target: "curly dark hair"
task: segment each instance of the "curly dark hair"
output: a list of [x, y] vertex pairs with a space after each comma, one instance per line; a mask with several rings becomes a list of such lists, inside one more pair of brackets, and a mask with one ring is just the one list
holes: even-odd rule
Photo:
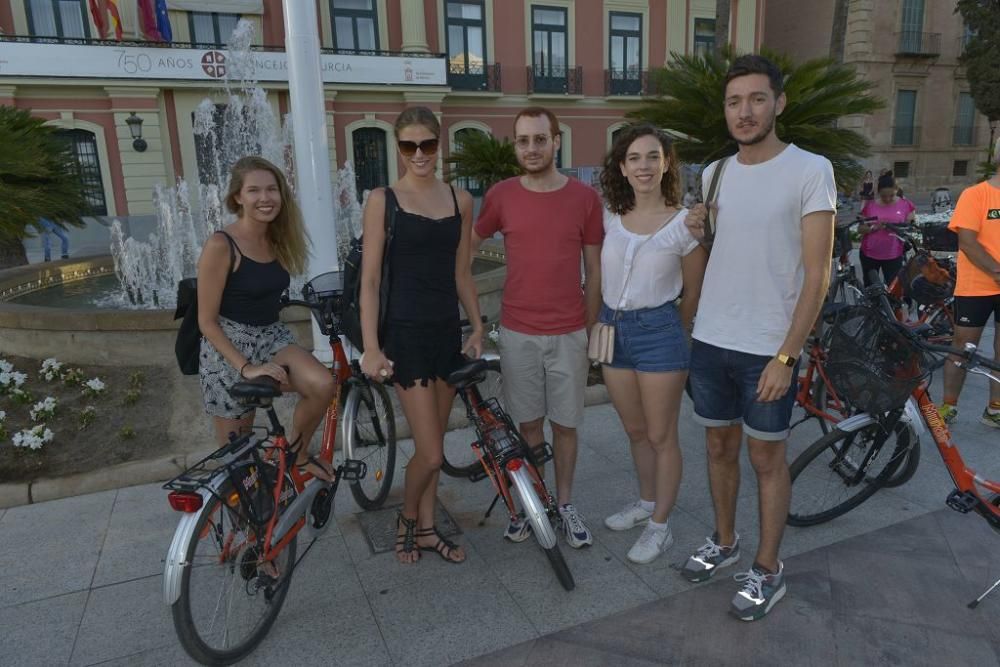
[[678, 206], [680, 199], [680, 180], [677, 156], [670, 138], [661, 130], [649, 123], [638, 123], [626, 127], [620, 131], [610, 151], [605, 158], [600, 178], [601, 186], [608, 208], [616, 214], [624, 215], [635, 207], [635, 197], [634, 192], [626, 177], [621, 172], [621, 164], [625, 162], [628, 150], [632, 143], [639, 138], [648, 135], [654, 136], [660, 141], [667, 164], [661, 183], [661, 192], [667, 206]]

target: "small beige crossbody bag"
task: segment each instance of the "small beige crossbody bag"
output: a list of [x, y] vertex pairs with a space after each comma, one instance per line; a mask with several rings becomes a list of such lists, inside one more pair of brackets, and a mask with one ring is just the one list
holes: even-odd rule
[[[615, 337], [615, 322], [609, 323], [596, 322], [591, 328], [588, 349], [588, 357], [591, 361], [603, 364], [610, 364], [613, 360]], [[635, 258], [645, 243], [654, 237], [673, 220], [679, 211], [675, 211], [673, 215], [667, 218], [658, 228], [639, 244], [633, 256], [633, 260], [625, 279], [618, 305], [614, 311], [613, 320], [617, 317], [624, 302], [627, 289], [635, 262]]]

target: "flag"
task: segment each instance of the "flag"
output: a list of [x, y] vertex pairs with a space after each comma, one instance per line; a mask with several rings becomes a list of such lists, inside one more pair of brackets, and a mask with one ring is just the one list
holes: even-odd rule
[[104, 40], [108, 38], [107, 7], [104, 0], [89, 0], [89, 8], [99, 35], [100, 39]]
[[157, 28], [156, 11], [155, 12], [154, 0], [138, 0], [137, 6], [140, 31], [144, 39], [148, 41], [163, 41], [163, 38]]
[[123, 36], [121, 15], [119, 14], [118, 5], [119, 0], [101, 0], [106, 7], [107, 12], [110, 14], [111, 22], [114, 29], [115, 37], [116, 40], [121, 41]]
[[172, 42], [172, 29], [169, 20], [167, 8], [166, 4], [166, 0], [156, 0], [156, 26], [164, 42]]

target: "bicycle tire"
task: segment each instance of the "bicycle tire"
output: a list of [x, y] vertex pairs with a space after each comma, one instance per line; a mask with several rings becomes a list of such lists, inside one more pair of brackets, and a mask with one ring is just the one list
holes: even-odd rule
[[912, 445], [908, 448], [903, 461], [893, 474], [887, 479], [884, 485], [885, 488], [894, 488], [902, 485], [909, 481], [915, 473], [919, 465], [921, 454], [921, 449], [917, 434], [911, 425], [909, 431], [908, 435], [911, 439]]
[[546, 555], [555, 572], [557, 579], [566, 591], [573, 590], [575, 582], [559, 550], [555, 531], [552, 525], [545, 507], [538, 495], [533, 482], [526, 468], [530, 463], [525, 462], [519, 469], [507, 473], [519, 501], [526, 520], [531, 524], [533, 532], [539, 545]]
[[[231, 546], [239, 537], [252, 535], [256, 528], [238, 511], [223, 502], [220, 498], [230, 498], [234, 492], [231, 483], [227, 482], [220, 488], [217, 496], [210, 497], [193, 528], [193, 534], [186, 555], [187, 565], [182, 575], [180, 596], [171, 609], [175, 630], [184, 649], [192, 658], [204, 664], [227, 665], [237, 662], [255, 649], [268, 633], [283, 605], [289, 586], [290, 570], [295, 562], [297, 537], [293, 537], [278, 555], [282, 562], [276, 566], [279, 571], [289, 573], [275, 585], [258, 588], [251, 595], [250, 588], [261, 576], [255, 564], [261, 562], [252, 560], [257, 548], [247, 541], [236, 554], [223, 560], [218, 547], [220, 541]], [[264, 612], [245, 637], [231, 647], [215, 647], [210, 645], [211, 637], [200, 631], [200, 614], [192, 606], [203, 597], [207, 597], [207, 608], [217, 612], [232, 612], [234, 602], [243, 597], [252, 601], [262, 601], [265, 606]], [[214, 600], [201, 574], [213, 565], [221, 567], [211, 568], [232, 581], [222, 587], [219, 597]], [[222, 633], [228, 641], [230, 635], [229, 619], [223, 619], [223, 628], [216, 628], [216, 618], [209, 625], [215, 634]], [[228, 588], [229, 602], [223, 605], [218, 604]], [[199, 546], [206, 546], [207, 555], [199, 556]], [[231, 531], [227, 531], [223, 525], [226, 519], [231, 522]], [[217, 512], [219, 517], [218, 524], [210, 524]], [[195, 586], [191, 580], [197, 570], [198, 574]]]
[[[450, 439], [446, 436], [444, 445], [441, 470], [449, 476], [461, 478], [482, 470], [482, 465], [469, 443], [455, 438]], [[487, 362], [487, 367], [484, 380], [476, 385], [483, 399], [496, 398], [502, 408], [505, 404], [503, 396], [503, 381], [499, 360], [493, 358]]]
[[344, 454], [346, 458], [363, 461], [367, 466], [367, 472], [365, 476], [350, 483], [351, 492], [357, 504], [364, 510], [374, 510], [380, 508], [385, 501], [391, 489], [394, 476], [397, 449], [394, 411], [390, 397], [383, 384], [367, 380], [361, 380], [351, 384], [344, 411]]
[[[846, 513], [866, 500], [885, 484], [903, 462], [907, 450], [910, 446], [910, 426], [898, 421], [892, 428], [892, 433], [885, 438], [867, 472], [857, 483], [848, 485], [841, 471], [853, 472], [850, 467], [853, 462], [864, 458], [880, 434], [884, 433], [883, 427], [877, 422], [851, 432], [835, 429], [815, 442], [793, 461], [790, 467], [790, 475], [793, 488], [790, 508], [786, 523], [792, 526], [804, 527], [825, 523]], [[846, 459], [840, 455], [846, 448], [857, 448], [847, 452], [847, 464], [837, 463]]]

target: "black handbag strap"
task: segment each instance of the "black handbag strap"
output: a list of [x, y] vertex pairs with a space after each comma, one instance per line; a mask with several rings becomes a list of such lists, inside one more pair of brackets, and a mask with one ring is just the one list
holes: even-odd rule
[[236, 252], [242, 253], [235, 241], [225, 230], [219, 230], [216, 232], [223, 235], [226, 239], [228, 241], [230, 254], [230, 260], [229, 273], [231, 274], [234, 270], [236, 258]]

